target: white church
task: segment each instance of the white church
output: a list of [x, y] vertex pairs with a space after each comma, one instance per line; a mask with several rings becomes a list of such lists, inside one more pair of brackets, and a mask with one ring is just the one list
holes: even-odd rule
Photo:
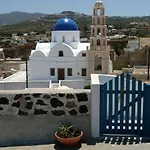
[[74, 21], [69, 18], [63, 18], [59, 20], [58, 20], [54, 26], [54, 30], [52, 32], [52, 38], [50, 43], [37, 43], [36, 48], [34, 51], [33, 49], [30, 56], [29, 65], [29, 80], [52, 80], [53, 82], [57, 82], [60, 80], [69, 80], [82, 79], [86, 79], [87, 75], [88, 61], [86, 54], [86, 48], [90, 46], [90, 43], [81, 43], [80, 40], [80, 32], [77, 25]]
[[[90, 43], [80, 43], [80, 32], [76, 23], [72, 19], [68, 18], [62, 18], [57, 21], [54, 26], [52, 33], [51, 42], [49, 43], [37, 43], [35, 50], [32, 50], [29, 58], [28, 65], [28, 82], [37, 81], [50, 81], [53, 83], [57, 83], [61, 80], [68, 80], [72, 81], [79, 80], [89, 80], [92, 74], [108, 74], [112, 72], [112, 63], [110, 59], [110, 48], [107, 44], [107, 37], [106, 32], [107, 34], [106, 18], [104, 14], [104, 8], [102, 0], [97, 0], [94, 5], [92, 18]], [[17, 73], [3, 80], [12, 81], [17, 80], [25, 82], [26, 78], [25, 77], [25, 71], [23, 76], [20, 72], [20, 77]]]

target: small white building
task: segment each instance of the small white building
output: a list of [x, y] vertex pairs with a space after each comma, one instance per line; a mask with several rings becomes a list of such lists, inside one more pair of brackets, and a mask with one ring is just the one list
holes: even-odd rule
[[58, 20], [54, 26], [54, 30], [52, 32], [52, 38], [50, 43], [37, 43], [36, 48], [35, 50], [32, 50], [29, 61], [29, 80], [52, 80], [52, 82], [57, 82], [60, 80], [71, 80], [86, 79], [87, 73], [88, 61], [86, 55], [86, 50], [87, 46], [90, 46], [90, 43], [81, 43], [80, 40], [80, 32], [76, 23], [72, 20], [68, 18], [63, 18], [59, 20]]

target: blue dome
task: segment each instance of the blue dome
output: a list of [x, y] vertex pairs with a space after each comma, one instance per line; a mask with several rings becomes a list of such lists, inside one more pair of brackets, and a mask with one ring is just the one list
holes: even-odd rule
[[72, 19], [68, 18], [63, 18], [59, 20], [58, 20], [54, 26], [54, 31], [77, 31], [78, 30], [78, 26], [77, 25]]

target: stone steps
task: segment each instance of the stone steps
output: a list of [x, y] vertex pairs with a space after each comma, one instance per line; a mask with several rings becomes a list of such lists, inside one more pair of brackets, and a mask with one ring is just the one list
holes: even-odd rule
[[51, 88], [54, 88], [52, 89], [57, 88], [59, 87], [59, 83], [51, 83]]

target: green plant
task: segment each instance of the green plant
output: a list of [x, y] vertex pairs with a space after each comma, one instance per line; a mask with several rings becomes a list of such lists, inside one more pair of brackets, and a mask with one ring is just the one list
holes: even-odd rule
[[57, 135], [62, 138], [71, 138], [79, 136], [81, 133], [81, 131], [77, 128], [76, 127], [71, 125], [71, 122], [67, 122], [65, 123], [61, 122], [61, 126], [59, 128], [57, 132]]
[[91, 85], [87, 85], [83, 88], [86, 89], [91, 89]]

